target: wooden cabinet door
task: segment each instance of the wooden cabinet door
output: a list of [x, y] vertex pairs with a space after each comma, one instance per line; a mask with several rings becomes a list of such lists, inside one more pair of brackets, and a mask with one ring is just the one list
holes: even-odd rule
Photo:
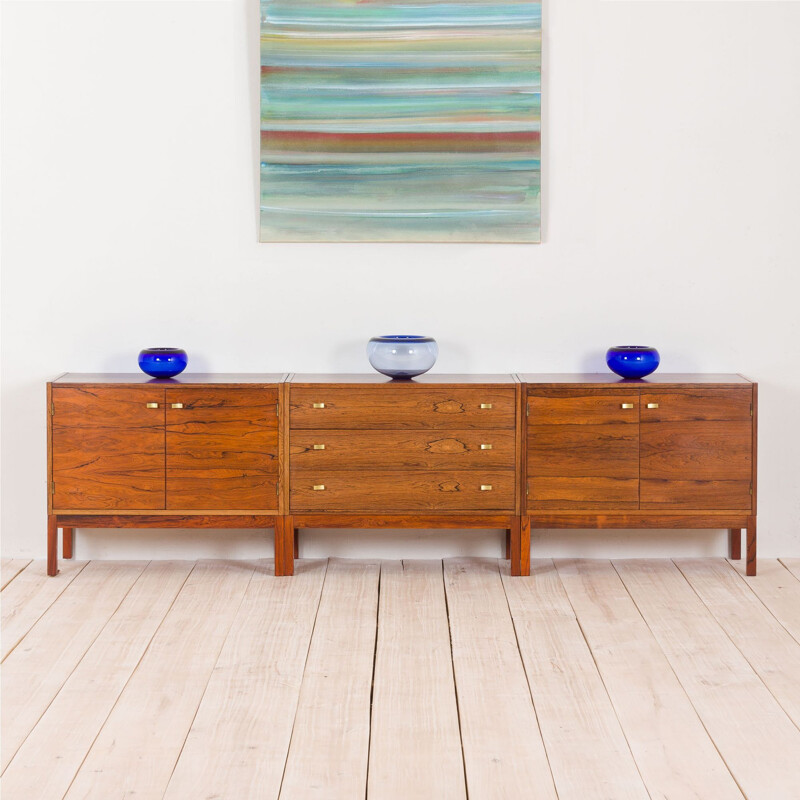
[[639, 394], [618, 394], [583, 392], [579, 390], [543, 390], [541, 394], [529, 395], [528, 402], [527, 470], [528, 508], [534, 510], [609, 510], [638, 508], [639, 495]]
[[698, 387], [689, 390], [675, 389], [655, 390], [641, 395], [641, 509], [747, 510], [751, 508], [753, 424], [751, 413], [752, 388], [730, 389], [705, 389]]
[[277, 388], [179, 388], [166, 389], [166, 507], [170, 510], [277, 510], [278, 449]]
[[164, 388], [148, 386], [112, 387], [87, 385], [79, 388], [53, 386], [52, 392], [52, 454], [53, 508], [67, 510], [150, 510], [165, 509]]

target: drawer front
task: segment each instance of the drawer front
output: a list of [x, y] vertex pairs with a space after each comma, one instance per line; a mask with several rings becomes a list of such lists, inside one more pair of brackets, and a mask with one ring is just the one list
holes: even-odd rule
[[412, 384], [403, 386], [341, 387], [291, 387], [290, 427], [294, 429], [487, 429], [497, 428], [513, 429], [515, 425], [515, 388], [489, 387], [483, 389], [455, 387], [451, 389], [422, 387]]
[[290, 438], [291, 470], [339, 469], [343, 470], [390, 469], [515, 469], [515, 432], [511, 430], [478, 431], [474, 430], [437, 432], [423, 431], [342, 431], [324, 430], [293, 431]]
[[750, 481], [659, 480], [647, 479], [641, 481], [641, 498], [640, 509], [645, 510], [679, 508], [701, 510], [747, 510], [751, 508], [752, 498], [750, 491]]
[[277, 508], [278, 457], [277, 389], [256, 389], [168, 388], [166, 394], [166, 451], [167, 475], [166, 488], [167, 510], [273, 510]]
[[750, 421], [752, 416], [752, 389], [748, 387], [727, 389], [667, 389], [643, 392], [641, 396], [641, 423], [668, 421]]
[[470, 471], [412, 471], [402, 472], [380, 471], [341, 471], [320, 469], [314, 472], [294, 473], [291, 480], [291, 508], [296, 511], [392, 512], [501, 510], [513, 512], [515, 497], [515, 475], [513, 471], [480, 470]]
[[609, 394], [605, 392], [584, 394], [573, 391], [565, 391], [554, 394], [528, 395], [528, 425], [556, 424], [571, 425], [593, 425], [610, 423], [623, 424], [639, 423], [639, 393], [630, 393]]
[[635, 479], [599, 477], [536, 477], [528, 480], [528, 491], [527, 506], [529, 510], [577, 510], [588, 511], [637, 509], [639, 505], [639, 481]]
[[528, 477], [590, 477], [639, 478], [639, 426], [622, 424], [587, 425], [533, 425], [528, 427], [527, 461]]

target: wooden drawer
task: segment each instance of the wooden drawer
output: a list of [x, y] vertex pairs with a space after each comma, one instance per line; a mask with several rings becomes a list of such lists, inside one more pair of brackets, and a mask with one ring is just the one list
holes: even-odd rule
[[609, 423], [630, 424], [639, 423], [639, 392], [612, 394], [605, 392], [583, 393], [575, 391], [551, 391], [541, 394], [528, 394], [528, 425], [556, 424], [575, 425], [593, 425]]
[[749, 480], [737, 481], [705, 480], [662, 480], [646, 479], [641, 481], [640, 490], [640, 509], [645, 510], [654, 510], [676, 508], [702, 510], [746, 510], [751, 508], [752, 498], [750, 491], [751, 485]]
[[575, 510], [591, 511], [637, 509], [639, 505], [639, 481], [634, 478], [582, 477], [535, 477], [528, 480], [528, 509]]
[[294, 473], [291, 480], [291, 507], [297, 511], [336, 511], [351, 512], [370, 511], [386, 513], [424, 511], [446, 511], [513, 510], [515, 501], [515, 473], [511, 471], [483, 470], [467, 471], [431, 470], [427, 471], [341, 471], [320, 469], [314, 472]]
[[650, 390], [641, 394], [641, 423], [657, 422], [702, 421], [752, 421], [752, 387], [739, 388], [711, 388]]
[[345, 469], [349, 470], [382, 469], [515, 469], [515, 432], [511, 430], [430, 432], [425, 430], [385, 431], [298, 430], [290, 433], [291, 470]]
[[513, 429], [515, 425], [515, 391], [514, 387], [460, 388], [434, 388], [412, 384], [397, 386], [372, 386], [332, 387], [321, 385], [313, 387], [295, 385], [291, 389], [290, 425], [292, 429], [485, 429], [500, 428]]

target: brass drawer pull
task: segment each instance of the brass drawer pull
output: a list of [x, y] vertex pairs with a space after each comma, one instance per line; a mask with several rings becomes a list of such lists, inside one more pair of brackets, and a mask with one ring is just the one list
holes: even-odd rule
[[480, 406], [481, 409], [491, 409], [493, 408], [493, 404], [491, 403], [481, 403]]
[[151, 402], [146, 404], [146, 408], [151, 409], [155, 409], [159, 408], [159, 404], [157, 403]]
[[176, 409], [181, 409], [184, 407], [182, 403], [172, 403], [171, 406], [171, 408]]
[[315, 491], [324, 491], [326, 487], [325, 487], [324, 483], [319, 485], [313, 485], [312, 488]]
[[655, 409], [659, 408], [659, 404], [657, 403], [647, 403], [646, 407], [649, 409]]
[[482, 484], [480, 487], [481, 491], [491, 491], [493, 487], [489, 484]]
[[313, 447], [314, 450], [325, 450], [325, 444], [314, 444]]
[[325, 408], [325, 403], [313, 403], [313, 406], [311, 406], [315, 409], [320, 409]]
[[634, 404], [632, 403], [622, 403], [621, 406], [622, 409], [630, 409], [634, 408]]
[[492, 444], [481, 444], [480, 447], [481, 450], [492, 450], [493, 448]]

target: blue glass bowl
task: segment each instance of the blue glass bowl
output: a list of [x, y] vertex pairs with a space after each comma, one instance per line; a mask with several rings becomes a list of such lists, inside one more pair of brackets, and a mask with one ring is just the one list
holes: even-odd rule
[[435, 363], [438, 355], [438, 345], [433, 337], [414, 335], [389, 335], [370, 338], [367, 347], [367, 353], [370, 364], [377, 371], [394, 379], [409, 379], [422, 374], [431, 369]]
[[188, 356], [184, 349], [176, 348], [165, 348], [150, 348], [144, 349], [139, 353], [138, 364], [142, 371], [155, 378], [171, 378], [184, 371], [188, 363]]
[[652, 373], [658, 368], [660, 361], [660, 355], [655, 348], [647, 346], [617, 346], [608, 349], [606, 356], [606, 361], [609, 368], [615, 373], [626, 379], [642, 378]]

